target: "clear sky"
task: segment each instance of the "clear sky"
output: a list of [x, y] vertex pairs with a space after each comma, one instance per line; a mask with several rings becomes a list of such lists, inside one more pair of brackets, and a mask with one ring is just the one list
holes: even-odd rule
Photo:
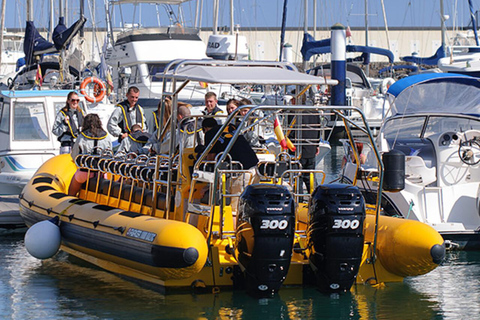
[[[380, 0], [317, 0], [317, 27], [328, 27], [338, 22], [351, 27], [363, 27], [365, 23], [365, 3], [368, 2], [368, 23], [371, 28], [384, 27], [384, 19]], [[388, 27], [431, 26], [440, 26], [440, 0], [384, 0]], [[235, 24], [252, 29], [259, 27], [280, 27], [282, 22], [283, 0], [234, 0], [234, 16]], [[157, 20], [157, 13], [161, 21], [167, 21], [167, 8], [163, 6], [156, 7], [150, 4], [143, 4], [140, 9], [134, 10], [132, 5], [122, 12], [124, 18], [131, 21], [134, 14], [136, 18], [142, 16], [142, 25], [154, 25]], [[446, 26], [467, 26], [470, 22], [468, 0], [444, 0], [445, 15], [449, 15]], [[6, 11], [6, 27], [25, 28], [26, 0], [6, 0], [7, 4]], [[287, 27], [304, 27], [304, 0], [288, 0], [287, 13]], [[96, 25], [100, 28], [105, 28], [105, 9], [104, 0], [83, 0], [85, 4], [87, 22], [86, 27], [92, 27], [93, 16], [92, 5], [96, 4], [95, 17]], [[49, 27], [50, 0], [34, 0], [34, 19], [36, 27]], [[202, 26], [211, 28], [213, 21], [213, 0], [203, 0]], [[220, 11], [219, 26], [230, 26], [229, 14], [230, 10], [229, 6], [230, 0], [220, 0]], [[67, 6], [69, 14], [67, 22], [71, 24], [73, 20], [78, 18], [80, 0], [68, 0]], [[184, 14], [188, 24], [193, 24], [196, 0], [184, 3]], [[313, 0], [309, 0], [309, 25], [313, 26]], [[473, 0], [474, 10], [480, 10], [480, 0]], [[117, 10], [115, 17], [118, 25], [120, 14]], [[59, 0], [53, 0], [57, 12]]]

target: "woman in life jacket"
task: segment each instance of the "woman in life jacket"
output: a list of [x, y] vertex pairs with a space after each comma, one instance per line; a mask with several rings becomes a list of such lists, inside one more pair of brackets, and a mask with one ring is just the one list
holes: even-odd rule
[[52, 133], [57, 136], [58, 141], [61, 143], [60, 154], [69, 153], [81, 129], [84, 119], [84, 113], [80, 106], [80, 100], [78, 94], [72, 90], [67, 96], [66, 105], [57, 113], [54, 124], [52, 129]]
[[[112, 150], [112, 144], [111, 140], [107, 138], [108, 136], [107, 132], [102, 127], [101, 120], [97, 114], [89, 114], [84, 118], [83, 128], [73, 146], [71, 155], [74, 160], [79, 154], [90, 153], [93, 151], [99, 153], [108, 149]], [[78, 169], [74, 175], [70, 184], [68, 194], [71, 195], [76, 195], [80, 190], [83, 183], [87, 181], [88, 178], [94, 177], [96, 173], [91, 171], [89, 172], [84, 169]]]

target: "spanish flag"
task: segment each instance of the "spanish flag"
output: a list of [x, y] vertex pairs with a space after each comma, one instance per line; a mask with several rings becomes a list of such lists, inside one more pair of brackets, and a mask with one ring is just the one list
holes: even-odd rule
[[42, 85], [43, 81], [43, 79], [40, 65], [38, 64], [37, 66], [37, 70], [35, 80], [35, 85], [36, 85], [40, 87]]
[[199, 82], [200, 86], [205, 89], [208, 88], [208, 83], [204, 82]]
[[289, 149], [290, 151], [295, 152], [296, 148], [293, 144], [288, 137], [285, 137], [279, 121], [277, 117], [275, 117], [274, 124], [274, 131], [279, 142], [283, 150]]

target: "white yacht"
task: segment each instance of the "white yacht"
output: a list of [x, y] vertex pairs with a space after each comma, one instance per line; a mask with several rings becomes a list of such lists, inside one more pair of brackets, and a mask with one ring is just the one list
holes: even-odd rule
[[17, 61], [25, 55], [23, 51], [23, 43], [24, 39], [23, 35], [16, 34], [4, 32], [3, 37], [2, 49], [1, 56], [0, 75], [0, 79], [1, 79], [8, 75], [16, 72], [17, 66]]
[[[345, 181], [355, 181], [362, 190], [368, 203], [377, 192], [378, 188], [389, 189], [384, 194], [383, 208], [384, 214], [398, 216], [423, 222], [432, 226], [455, 248], [480, 250], [480, 81], [476, 78], [464, 75], [454, 74], [427, 73], [407, 77], [397, 81], [389, 88], [388, 95], [392, 106], [391, 113], [382, 126], [375, 147], [365, 141], [344, 140], [346, 158], [342, 176]], [[374, 165], [373, 148], [378, 148], [383, 155], [384, 169]], [[383, 186], [378, 182], [379, 176], [391, 174], [391, 179], [386, 178]]]
[[[156, 109], [161, 98], [163, 92], [167, 91], [170, 84], [166, 82], [167, 90], [163, 89], [163, 72], [166, 65], [171, 61], [177, 59], [207, 59], [207, 49], [211, 57], [218, 59], [222, 56], [226, 59], [246, 57], [248, 52], [245, 37], [233, 35], [212, 35], [207, 44], [200, 38], [198, 27], [187, 27], [182, 17], [181, 5], [189, 0], [170, 1], [172, 0], [154, 1], [123, 0], [119, 1], [110, 1], [109, 11], [107, 17], [110, 28], [112, 30], [111, 18], [116, 7], [126, 5], [146, 5], [167, 6], [170, 11], [170, 18], [167, 25], [161, 25], [153, 27], [145, 27], [139, 22], [129, 22], [121, 21], [122, 28], [114, 41], [110, 35], [110, 46], [106, 46], [105, 61], [111, 68], [116, 101], [124, 100], [127, 88], [134, 85], [140, 89], [140, 95], [139, 104], [148, 109]], [[204, 96], [207, 91], [214, 91], [220, 99], [228, 99], [238, 93], [231, 85], [213, 85], [208, 83], [190, 82], [179, 97], [180, 101], [187, 101], [193, 105], [199, 105], [204, 104]], [[179, 10], [174, 14], [173, 9]]]

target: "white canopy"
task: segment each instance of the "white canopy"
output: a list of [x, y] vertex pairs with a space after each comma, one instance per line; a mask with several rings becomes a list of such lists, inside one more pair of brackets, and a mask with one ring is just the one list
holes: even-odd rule
[[215, 84], [241, 84], [274, 85], [337, 85], [338, 81], [310, 75], [293, 70], [277, 67], [256, 65], [241, 64], [237, 65], [189, 65], [182, 67], [175, 71], [175, 74], [171, 73], [167, 74], [167, 78], [183, 81], [187, 80], [203, 82]]

